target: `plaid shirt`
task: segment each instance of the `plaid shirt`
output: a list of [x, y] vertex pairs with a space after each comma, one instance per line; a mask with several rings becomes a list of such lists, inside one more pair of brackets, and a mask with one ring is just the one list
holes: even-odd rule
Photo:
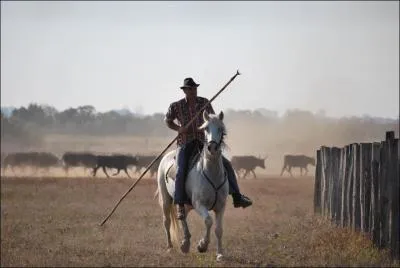
[[[195, 115], [208, 101], [208, 99], [201, 97], [197, 97], [194, 105], [189, 106], [188, 101], [184, 98], [171, 104], [170, 105], [166, 114], [166, 120], [177, 120], [181, 126], [186, 126], [189, 122]], [[191, 125], [186, 133], [178, 135], [177, 142], [178, 146], [185, 144], [195, 139], [197, 139], [204, 143], [205, 139], [203, 130], [197, 130], [204, 122], [203, 116], [199, 115], [195, 121]], [[205, 109], [209, 113], [215, 113], [210, 103]]]

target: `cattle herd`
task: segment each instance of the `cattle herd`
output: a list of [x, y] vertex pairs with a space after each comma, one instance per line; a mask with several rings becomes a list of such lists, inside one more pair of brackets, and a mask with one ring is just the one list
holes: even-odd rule
[[[52, 153], [44, 152], [16, 152], [18, 153], [1, 154], [1, 162], [2, 174], [5, 174], [7, 169], [11, 169], [14, 174], [16, 168], [23, 170], [28, 167], [33, 168], [35, 174], [40, 169], [41, 169], [47, 172], [52, 168], [58, 167], [64, 169], [66, 176], [71, 168], [83, 168], [84, 172], [86, 173], [88, 169], [92, 171], [92, 175], [96, 176], [97, 171], [100, 167], [108, 178], [107, 168], [117, 170], [117, 172], [111, 175], [118, 175], [122, 169], [129, 177], [128, 168], [135, 166], [136, 168], [135, 172], [138, 173], [143, 167], [145, 168], [157, 157], [155, 156], [137, 155], [135, 156], [124, 154], [101, 155], [85, 152], [65, 152], [60, 159]], [[157, 171], [157, 170], [159, 160], [153, 164], [149, 171], [152, 177]]]
[[[108, 178], [107, 169], [116, 169], [117, 171], [113, 175], [118, 175], [122, 169], [129, 178], [128, 168], [135, 168], [135, 173], [138, 174], [152, 162], [158, 155], [136, 155], [136, 156], [125, 154], [98, 155], [87, 152], [65, 152], [60, 159], [54, 154], [46, 152], [19, 152], [6, 154], [1, 153], [1, 161], [2, 175], [9, 167], [15, 175], [15, 167], [23, 170], [28, 167], [33, 168], [34, 173], [41, 169], [47, 172], [53, 167], [57, 167], [62, 168], [67, 176], [70, 168], [83, 168], [86, 175], [87, 169], [91, 170], [91, 175], [96, 176], [97, 171], [100, 167]], [[251, 172], [256, 179], [255, 167], [266, 168], [265, 163], [267, 157], [264, 158], [252, 156], [232, 156], [231, 161], [232, 165], [238, 177], [244, 179]], [[283, 164], [281, 175], [286, 171], [292, 176], [291, 170], [293, 166], [300, 168], [300, 175], [307, 175], [308, 170], [306, 166], [310, 165], [315, 166], [315, 158], [303, 155], [284, 155], [283, 160]], [[151, 177], [156, 174], [161, 157], [148, 169]], [[303, 174], [303, 168], [306, 172]]]

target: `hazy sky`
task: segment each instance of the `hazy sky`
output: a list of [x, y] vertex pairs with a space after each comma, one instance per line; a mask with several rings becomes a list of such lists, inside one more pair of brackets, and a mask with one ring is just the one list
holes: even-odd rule
[[26, 106], [31, 102], [53, 105], [60, 110], [90, 103], [99, 111], [124, 108], [148, 114], [158, 112], [165, 113], [170, 103], [184, 96], [180, 88], [184, 78], [189, 76], [201, 84], [198, 91], [199, 95], [210, 98], [239, 70], [243, 73], [213, 102], [214, 110], [264, 108], [283, 112], [287, 109], [299, 108], [315, 112], [323, 108], [330, 116], [363, 115], [397, 117], [399, 113], [399, 2], [342, 2], [288, 2], [284, 1], [232, 2], [136, 2], [77, 1], [73, 2], [13, 2], [1, 1], [1, 106]]

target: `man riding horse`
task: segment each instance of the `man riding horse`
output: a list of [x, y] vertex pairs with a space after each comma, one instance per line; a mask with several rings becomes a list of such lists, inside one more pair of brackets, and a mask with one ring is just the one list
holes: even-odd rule
[[[204, 132], [198, 129], [203, 123], [203, 117], [199, 116], [187, 129], [185, 127], [193, 117], [209, 100], [197, 95], [197, 88], [199, 84], [195, 83], [192, 78], [186, 78], [182, 87], [185, 97], [175, 102], [171, 103], [166, 114], [165, 121], [169, 128], [178, 132], [177, 144], [176, 161], [177, 167], [175, 183], [174, 203], [178, 205], [177, 214], [177, 218], [182, 220], [185, 216], [185, 211], [184, 204], [190, 203], [185, 191], [185, 179], [188, 172], [189, 158], [195, 150], [201, 151], [205, 140]], [[231, 194], [233, 199], [233, 204], [235, 208], [241, 207], [245, 208], [252, 205], [252, 201], [247, 197], [241, 194], [238, 185], [236, 176], [229, 160], [223, 157], [223, 164], [226, 171], [229, 183], [229, 194]], [[205, 109], [208, 113], [215, 114], [215, 113], [210, 103]], [[175, 124], [174, 120], [178, 121], [179, 125]]]

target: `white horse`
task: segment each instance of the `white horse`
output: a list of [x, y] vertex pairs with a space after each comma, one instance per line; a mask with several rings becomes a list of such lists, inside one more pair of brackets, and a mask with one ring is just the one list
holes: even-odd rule
[[[187, 174], [185, 185], [187, 195], [191, 200], [192, 206], [185, 205], [186, 217], [181, 221], [184, 237], [181, 243], [181, 251], [185, 253], [189, 252], [191, 235], [186, 220], [189, 211], [193, 209], [201, 216], [204, 221], [206, 228], [204, 236], [199, 242], [197, 248], [199, 252], [206, 252], [210, 241], [210, 231], [213, 223], [213, 219], [209, 213], [210, 209], [214, 211], [216, 220], [215, 233], [217, 241], [217, 261], [222, 260], [223, 256], [222, 240], [223, 228], [223, 218], [225, 210], [226, 201], [229, 191], [229, 187], [225, 171], [222, 160], [222, 149], [224, 145], [224, 138], [226, 131], [223, 121], [223, 112], [221, 111], [219, 115], [209, 114], [205, 111], [203, 112], [204, 124], [198, 128], [204, 130], [206, 139], [203, 149], [194, 165]], [[158, 188], [156, 193], [159, 197], [159, 202], [163, 212], [163, 221], [167, 239], [167, 245], [169, 251], [172, 248], [171, 235], [172, 234], [173, 241], [177, 241], [177, 228], [176, 209], [173, 203], [173, 199], [175, 188], [175, 159], [176, 151], [174, 150], [165, 155], [161, 161], [158, 170], [157, 178], [158, 182]]]

